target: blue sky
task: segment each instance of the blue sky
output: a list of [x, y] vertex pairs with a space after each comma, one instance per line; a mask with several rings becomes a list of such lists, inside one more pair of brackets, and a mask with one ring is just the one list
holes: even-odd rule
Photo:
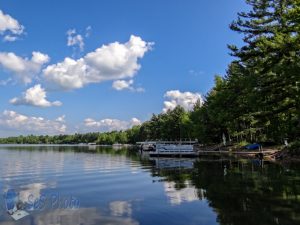
[[[228, 64], [232, 59], [228, 54], [227, 44], [241, 44], [241, 36], [229, 30], [228, 26], [236, 17], [237, 12], [245, 10], [245, 2], [236, 0], [220, 1], [215, 0], [205, 1], [193, 0], [187, 1], [155, 0], [151, 1], [131, 0], [111, 0], [107, 1], [85, 0], [68, 1], [64, 0], [39, 1], [1, 0], [0, 11], [0, 47], [0, 136], [6, 136], [24, 134], [45, 134], [66, 133], [123, 129], [150, 118], [152, 113], [159, 113], [178, 104], [188, 109], [199, 94], [204, 95], [212, 87], [215, 74], [224, 74]], [[69, 83], [63, 78], [67, 77], [71, 79]], [[67, 64], [65, 58], [71, 59]], [[71, 63], [75, 68], [69, 69]], [[34, 51], [35, 57], [31, 58]]]

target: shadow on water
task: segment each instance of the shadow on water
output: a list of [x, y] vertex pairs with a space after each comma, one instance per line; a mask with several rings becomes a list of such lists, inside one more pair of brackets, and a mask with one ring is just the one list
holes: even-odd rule
[[300, 164], [295, 164], [283, 165], [255, 160], [251, 160], [209, 159], [195, 159], [191, 168], [191, 159], [155, 159], [156, 165], [151, 172], [153, 176], [161, 177], [160, 181], [175, 182], [175, 188], [179, 190], [185, 188], [188, 184], [192, 184], [197, 190], [198, 199], [206, 199], [217, 214], [217, 221], [221, 224], [228, 225], [249, 224], [262, 224], [260, 225], [282, 224], [286, 225], [293, 224], [300, 224]]
[[[88, 158], [90, 165], [87, 175], [95, 177], [94, 168], [102, 168], [103, 160], [97, 164], [90, 159], [107, 156], [106, 160], [110, 160], [114, 157], [123, 157], [137, 167], [142, 168], [144, 173], [150, 174], [151, 183], [147, 184], [149, 189], [143, 186], [145, 190], [145, 194], [149, 194], [153, 185], [161, 185], [164, 190], [164, 195], [169, 201], [169, 205], [164, 203], [164, 198], [156, 198], [163, 193], [158, 192], [150, 198], [144, 197], [144, 203], [135, 203], [134, 185], [129, 183], [120, 184], [123, 190], [118, 198], [128, 198], [133, 200], [116, 200], [118, 193], [113, 192], [116, 187], [111, 184], [113, 196], [103, 196], [101, 201], [107, 201], [110, 210], [116, 210], [109, 215], [99, 218], [99, 211], [103, 210], [96, 206], [100, 204], [84, 192], [86, 199], [92, 199], [81, 210], [82, 216], [73, 212], [67, 215], [63, 212], [57, 211], [47, 212], [43, 218], [39, 215], [35, 217], [35, 221], [46, 219], [52, 223], [57, 216], [74, 218], [72, 224], [91, 224], [97, 224], [100, 220], [102, 224], [128, 224], [171, 224], [195, 224], [203, 220], [198, 216], [202, 209], [200, 205], [195, 205], [196, 202], [205, 201], [215, 214], [216, 221], [205, 224], [241, 225], [274, 225], [281, 224], [285, 225], [300, 224], [300, 164], [293, 163], [285, 165], [254, 160], [239, 160], [227, 158], [203, 158], [195, 159], [173, 158], [142, 158], [135, 149], [91, 146], [6, 146], [1, 148], [18, 152], [50, 152], [66, 154], [89, 153], [82, 156], [84, 161]], [[105, 190], [99, 190], [105, 187], [105, 183], [101, 183], [96, 187], [91, 186], [90, 192], [105, 193]], [[67, 177], [59, 187], [59, 179], [56, 188], [63, 190], [63, 184], [68, 186]], [[186, 214], [184, 218], [182, 214], [175, 213], [170, 216], [175, 208]], [[112, 174], [121, 173], [125, 166], [121, 168], [114, 164], [118, 170]], [[86, 212], [90, 211], [95, 218], [86, 218]], [[119, 216], [124, 213], [129, 217], [122, 220]], [[135, 180], [136, 184], [143, 184], [142, 180]], [[80, 184], [73, 188], [80, 190]], [[121, 174], [119, 180], [126, 179]], [[153, 213], [159, 215], [154, 220]], [[193, 204], [194, 206], [185, 208], [189, 204]], [[96, 180], [87, 180], [92, 183]], [[154, 204], [152, 198], [156, 199]], [[37, 221], [32, 224], [39, 224]], [[107, 178], [103, 175], [102, 179]]]

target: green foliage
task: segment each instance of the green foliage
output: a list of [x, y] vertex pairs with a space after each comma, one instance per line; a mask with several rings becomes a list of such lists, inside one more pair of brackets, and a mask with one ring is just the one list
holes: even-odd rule
[[249, 144], [247, 141], [242, 141], [236, 144], [238, 145], [236, 146], [243, 147]]
[[162, 113], [157, 115], [153, 115], [151, 119], [147, 122], [143, 123], [140, 129], [140, 136], [141, 140], [174, 140], [187, 139], [192, 137], [192, 128], [191, 130], [192, 123], [190, 119], [189, 113], [184, 110], [181, 106], [177, 106], [175, 109], [167, 111], [166, 113]]
[[259, 141], [281, 143], [286, 138], [291, 141], [299, 140], [300, 134], [300, 21], [300, 0], [245, 0], [252, 9], [248, 12], [240, 12], [237, 19], [230, 26], [231, 30], [242, 34], [244, 43], [241, 47], [230, 45], [231, 54], [236, 59], [231, 62], [225, 75], [215, 77], [215, 85], [205, 97], [205, 101], [203, 105], [198, 101], [191, 112], [186, 112], [182, 107], [178, 106], [173, 110], [153, 116], [149, 121], [144, 122], [141, 126], [137, 126], [125, 131], [114, 131], [110, 132], [52, 136], [36, 136], [30, 135], [26, 137], [22, 136], [11, 138], [0, 139], [0, 143], [28, 143], [32, 144], [43, 143], [53, 143], [57, 144], [66, 143], [71, 144], [95, 142], [99, 144], [128, 143], [134, 143], [138, 141], [153, 140], [161, 140], [198, 139], [200, 143], [206, 144], [222, 142], [222, 136], [225, 135], [227, 140], [238, 143], [255, 142]]
[[300, 140], [296, 141], [290, 144], [290, 146], [288, 148], [289, 153], [294, 156], [300, 156], [300, 141], [298, 141]]
[[300, 23], [299, 18], [300, 2], [295, 0], [264, 0], [260, 1], [249, 0], [245, 1], [253, 8], [248, 12], [239, 13], [238, 19], [231, 24], [230, 29], [244, 35], [244, 45], [240, 47], [229, 45], [236, 60], [231, 63], [224, 78], [216, 75], [215, 86], [207, 95], [203, 108], [192, 112], [192, 116], [197, 122], [196, 126], [198, 130], [195, 134], [207, 142], [218, 142], [222, 133], [237, 142], [244, 141], [272, 141], [281, 144], [284, 138], [291, 140], [299, 139], [300, 133], [300, 100], [299, 95], [300, 75]]
[[[98, 132], [82, 134], [63, 135], [47, 136], [49, 135], [43, 136], [44, 135], [38, 136], [34, 136], [34, 135], [14, 137], [4, 138], [0, 138], [0, 144], [69, 144], [92, 143], [102, 144], [127, 143], [135, 143], [136, 141], [134, 136], [136, 134], [138, 127], [134, 127], [126, 131], [117, 131], [102, 133], [98, 133]], [[134, 132], [135, 129], [135, 134]]]
[[252, 8], [251, 12], [246, 12], [239, 13], [238, 19], [231, 24], [231, 29], [244, 35], [244, 39], [245, 45], [240, 48], [232, 45], [228, 47], [232, 50], [232, 55], [238, 58], [237, 62], [243, 69], [243, 75], [236, 76], [236, 71], [229, 70], [227, 76], [230, 82], [230, 77], [241, 78], [241, 83], [246, 82], [244, 87], [247, 92], [237, 99], [239, 104], [239, 98], [243, 98], [249, 107], [243, 110], [239, 114], [239, 119], [244, 122], [243, 129], [237, 132], [242, 135], [251, 136], [255, 139], [259, 138], [268, 139], [278, 142], [287, 137], [293, 140], [299, 137], [300, 124], [299, 117], [300, 113], [299, 98], [300, 62], [300, 35], [299, 16], [300, 4], [298, 0], [265, 0], [259, 1], [247, 0], [247, 2]]

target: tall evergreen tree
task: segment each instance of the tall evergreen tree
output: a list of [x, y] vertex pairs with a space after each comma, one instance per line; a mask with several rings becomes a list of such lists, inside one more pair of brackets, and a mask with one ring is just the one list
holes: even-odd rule
[[299, 34], [300, 30], [299, 21], [300, 9], [299, 0], [247, 0], [246, 2], [252, 7], [252, 11], [239, 13], [238, 19], [231, 24], [230, 28], [244, 35], [244, 41], [245, 45], [239, 48], [233, 45], [229, 46], [232, 51], [232, 55], [238, 58], [241, 65], [247, 68], [250, 82], [254, 79], [256, 83], [248, 91], [255, 93], [256, 97], [256, 106], [252, 106], [253, 110], [247, 114], [248, 117], [252, 117], [258, 120], [258, 124], [264, 124], [264, 130], [270, 138], [277, 139], [289, 138], [294, 139], [299, 136], [300, 120], [299, 96], [300, 66], [300, 38]]

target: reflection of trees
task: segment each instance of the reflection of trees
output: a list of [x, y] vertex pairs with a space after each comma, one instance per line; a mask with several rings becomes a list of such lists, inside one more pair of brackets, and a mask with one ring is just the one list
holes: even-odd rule
[[[204, 196], [208, 201], [210, 206], [217, 212], [219, 224], [259, 224], [263, 225], [268, 224], [283, 224], [287, 225], [300, 223], [300, 175], [299, 170], [285, 170], [282, 166], [273, 164], [265, 164], [263, 168], [248, 162], [239, 162], [223, 161], [217, 162], [199, 161], [194, 164], [194, 170], [176, 169], [162, 169], [158, 171], [153, 171], [154, 175], [164, 177], [164, 181], [171, 181], [175, 182], [175, 187], [179, 189], [185, 188], [187, 181], [194, 185], [197, 189], [199, 200]], [[228, 172], [224, 174], [224, 167], [226, 166]]]
[[295, 216], [300, 213], [299, 200], [300, 186], [295, 183], [295, 177], [291, 177], [284, 173], [282, 167], [273, 164], [267, 165], [263, 168], [255, 167], [251, 164], [243, 163], [229, 164], [228, 174], [224, 178], [223, 171], [217, 163], [198, 163], [196, 167], [198, 175], [192, 178], [198, 188], [202, 188], [206, 190], [206, 196], [209, 201], [211, 206], [217, 210], [221, 224], [240, 224], [242, 220], [246, 224], [294, 224], [300, 218]]
[[163, 181], [169, 181], [169, 182], [173, 181], [174, 183], [174, 187], [179, 190], [186, 187], [186, 182], [184, 181], [191, 180], [191, 174], [192, 170], [186, 169], [176, 168], [178, 169], [153, 169], [153, 171], [155, 171], [153, 176], [161, 177], [165, 177], [168, 178]]
[[3, 149], [18, 151], [37, 151], [41, 152], [45, 151], [66, 152], [73, 152], [94, 153], [105, 153], [113, 155], [128, 155], [126, 156], [136, 155], [135, 151], [131, 151], [130, 152], [128, 148], [121, 148], [117, 150], [114, 149], [110, 146], [104, 147], [106, 146], [85, 145], [33, 145], [9, 145], [5, 146], [5, 145], [0, 147]]
[[[300, 170], [299, 165], [288, 165], [284, 167], [276, 164], [266, 164], [261, 168], [258, 163], [249, 163], [249, 161], [196, 161], [192, 168], [173, 167], [163, 168], [154, 166], [154, 162], [141, 158], [136, 152], [124, 148], [116, 150], [108, 147], [97, 147], [91, 151], [87, 146], [38, 146], [17, 147], [15, 145], [12, 149], [32, 151], [85, 152], [95, 154], [85, 158], [87, 163], [89, 159], [97, 158], [97, 154], [103, 154], [119, 156], [129, 158], [132, 165], [137, 164], [141, 165], [141, 168], [151, 172], [155, 181], [163, 181], [166, 187], [170, 198], [173, 198], [173, 203], [176, 204], [205, 198], [218, 215], [218, 221], [224, 225], [231, 224], [233, 225], [246, 224], [264, 225], [281, 224], [287, 225], [292, 224], [300, 224]], [[130, 204], [120, 201], [110, 205], [116, 215], [127, 215], [131, 214]], [[14, 165], [6, 164], [5, 168], [14, 168], [14, 171], [1, 171], [8, 176], [13, 176], [23, 169], [22, 164], [15, 161], [11, 161]], [[43, 164], [41, 160], [47, 156], [43, 154], [43, 158], [39, 158], [37, 165], [34, 169], [36, 172]], [[57, 169], [62, 169], [64, 160], [61, 158], [61, 162], [53, 165], [59, 165]], [[227, 169], [227, 173], [223, 173], [225, 165]], [[104, 163], [96, 165], [105, 166]]]
[[[139, 164], [144, 168], [148, 168], [153, 164], [149, 160], [145, 158], [141, 158], [137, 150], [138, 149], [123, 147], [114, 150], [111, 146], [106, 146], [72, 145], [4, 145], [0, 147], [1, 149], [13, 151], [18, 151], [22, 152], [24, 151], [33, 152], [35, 151], [40, 153], [43, 152], [47, 153], [48, 152], [57, 152], [61, 153], [72, 152], [81, 153], [96, 154], [94, 155], [101, 154], [105, 154], [113, 156], [122, 156], [127, 157], [131, 160]], [[10, 166], [7, 168], [15, 168], [14, 166]], [[16, 162], [11, 162], [14, 163]]]

